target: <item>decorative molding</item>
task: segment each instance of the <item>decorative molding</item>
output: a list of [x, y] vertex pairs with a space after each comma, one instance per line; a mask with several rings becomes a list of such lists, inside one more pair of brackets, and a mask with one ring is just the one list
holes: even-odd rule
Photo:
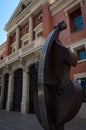
[[77, 61], [77, 63], [79, 63], [86, 62], [86, 59], [81, 60]]
[[0, 46], [0, 55], [4, 55], [4, 53], [6, 49], [6, 43], [5, 43], [1, 45]]
[[35, 32], [41, 29], [43, 29], [43, 23], [41, 23], [37, 25], [33, 30]]
[[11, 47], [14, 48], [16, 44], [16, 41], [12, 43]]
[[33, 41], [29, 44], [19, 49], [15, 52], [11, 54], [5, 58], [1, 60], [0, 61], [0, 69], [4, 68], [5, 67], [6, 69], [6, 65], [11, 65], [16, 64], [16, 66], [18, 66], [17, 63], [20, 59], [21, 62], [21, 58], [24, 58], [25, 60], [25, 57], [30, 57], [32, 55], [33, 57], [34, 53], [35, 53], [42, 50], [42, 49], [44, 42], [44, 38], [43, 37], [39, 37], [39, 38]]
[[[10, 25], [13, 25], [11, 24], [16, 23], [16, 19], [18, 19], [17, 16], [17, 15], [21, 8], [22, 2], [21, 0], [18, 5], [10, 18], [5, 26], [5, 30], [8, 30]], [[25, 4], [29, 2], [29, 0], [24, 0], [26, 1], [22, 3], [26, 3]], [[34, 0], [32, 0], [31, 4], [32, 3], [33, 3]], [[32, 5], [30, 4], [28, 7], [30, 7]], [[24, 11], [23, 11], [21, 12], [26, 12]], [[26, 10], [26, 9], [25, 8], [25, 10]]]
[[37, 39], [37, 34], [41, 32], [42, 30], [43, 32], [43, 23], [38, 24], [36, 27], [35, 27], [33, 31], [35, 32], [35, 35]]
[[78, 0], [76, 1], [70, 4], [72, 5], [69, 6], [65, 8], [67, 9], [64, 9], [64, 12], [67, 17], [68, 13], [67, 12], [72, 8], [78, 4], [80, 3], [81, 6], [83, 6], [83, 0]]
[[29, 40], [29, 33], [25, 33], [27, 34], [23, 35], [21, 39], [23, 43], [24, 43], [24, 42]]
[[78, 78], [82, 78], [86, 77], [86, 72], [84, 73], [82, 73], [74, 74], [74, 79], [77, 80]]
[[73, 2], [73, 0], [59, 0], [57, 1], [51, 5], [49, 9], [50, 9], [52, 16], [54, 15], [60, 11]]
[[[86, 39], [83, 39], [83, 40], [76, 42], [65, 47], [70, 48], [71, 51], [77, 53], [77, 51], [83, 48], [85, 48], [86, 51]], [[86, 62], [86, 59], [81, 59], [83, 60], [78, 60], [78, 62], [76, 63]]]
[[11, 32], [25, 20], [29, 18], [27, 17], [29, 17], [42, 5], [44, 1], [47, 1], [45, 0], [33, 0], [30, 5], [31, 6], [29, 6], [23, 11], [22, 12], [19, 16], [16, 17], [15, 15], [18, 11], [18, 10], [21, 5], [20, 3], [18, 6], [11, 17], [11, 20], [9, 20], [4, 29], [9, 32]]
[[85, 45], [85, 49], [86, 47], [86, 37], [85, 39], [78, 41], [66, 46], [68, 48], [77, 48], [79, 46]]
[[12, 50], [12, 54], [13, 52], [14, 48], [16, 52], [16, 42], [17, 41], [13, 42], [11, 46]]
[[49, 3], [52, 4], [57, 0], [49, 0]]
[[28, 30], [29, 26], [27, 23], [24, 28], [26, 32]]
[[37, 20], [40, 21], [43, 17], [43, 13], [41, 11], [37, 16]]

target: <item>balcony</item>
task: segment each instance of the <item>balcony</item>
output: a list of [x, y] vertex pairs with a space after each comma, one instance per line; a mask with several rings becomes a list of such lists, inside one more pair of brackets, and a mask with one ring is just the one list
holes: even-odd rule
[[43, 45], [45, 41], [44, 36], [43, 38], [42, 36], [38, 38], [27, 45], [22, 47], [22, 48], [11, 54], [5, 58], [0, 61], [0, 68], [1, 68], [5, 66], [6, 66], [6, 63], [8, 65], [12, 63], [13, 62], [17, 61], [18, 59], [26, 56], [32, 53], [42, 49]]

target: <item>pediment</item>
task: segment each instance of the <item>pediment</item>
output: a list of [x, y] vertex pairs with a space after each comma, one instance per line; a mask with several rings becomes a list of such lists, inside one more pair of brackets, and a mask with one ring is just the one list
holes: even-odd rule
[[5, 27], [5, 28], [9, 25], [14, 21], [15, 21], [15, 20], [20, 13], [28, 6], [30, 5], [33, 0], [20, 0], [19, 4], [18, 5], [10, 18]]

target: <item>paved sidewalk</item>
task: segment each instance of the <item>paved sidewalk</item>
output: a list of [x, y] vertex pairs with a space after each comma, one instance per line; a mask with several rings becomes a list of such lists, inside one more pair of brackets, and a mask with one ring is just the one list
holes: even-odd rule
[[[35, 115], [29, 114], [22, 114], [18, 112], [7, 112], [3, 110], [0, 110], [0, 130], [43, 130], [43, 129], [40, 125]], [[65, 130], [86, 130], [86, 119], [82, 119], [77, 117], [75, 118], [70, 122], [66, 125]]]
[[65, 130], [86, 130], [86, 118], [84, 119], [76, 117], [76, 118], [73, 119], [73, 120], [66, 124]]

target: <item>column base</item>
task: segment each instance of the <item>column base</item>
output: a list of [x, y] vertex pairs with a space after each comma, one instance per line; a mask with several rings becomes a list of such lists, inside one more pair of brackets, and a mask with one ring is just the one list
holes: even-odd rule
[[24, 101], [22, 102], [21, 103], [21, 113], [26, 114], [24, 113], [28, 113], [29, 109], [28, 110], [29, 106], [29, 103]]
[[6, 110], [7, 111], [11, 111], [12, 109], [12, 101], [7, 101]]

